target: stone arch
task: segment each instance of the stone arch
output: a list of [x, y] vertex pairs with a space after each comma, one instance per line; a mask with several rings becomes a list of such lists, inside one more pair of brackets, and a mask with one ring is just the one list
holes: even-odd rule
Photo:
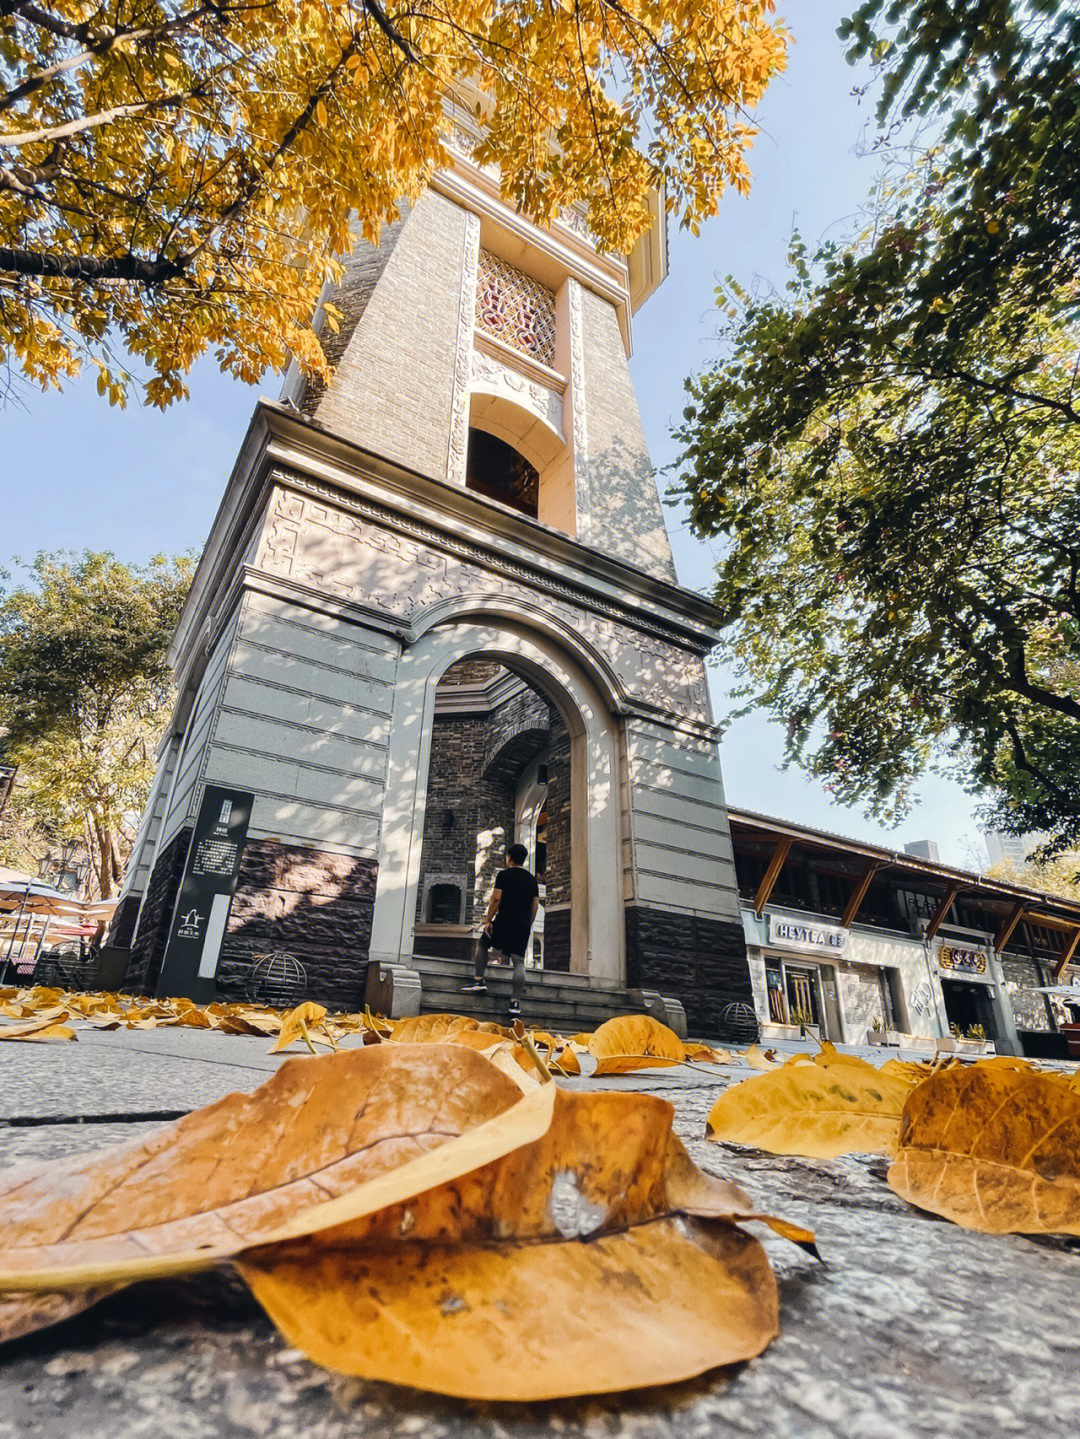
[[627, 708], [627, 694], [624, 686], [607, 659], [576, 629], [539, 601], [511, 598], [496, 593], [478, 592], [472, 594], [466, 593], [437, 601], [414, 616], [410, 629], [410, 642], [420, 639], [434, 628], [448, 623], [468, 620], [484, 624], [506, 623], [513, 628], [523, 626], [536, 636], [539, 643], [549, 644], [579, 665], [599, 692], [605, 705], [613, 714], [623, 715]]
[[454, 662], [475, 654], [498, 662], [532, 683], [557, 709], [571, 736], [571, 969], [602, 985], [621, 986], [625, 972], [625, 942], [620, 883], [623, 823], [619, 777], [621, 745], [618, 721], [588, 668], [544, 631], [519, 622], [454, 618], [432, 626], [402, 652], [395, 689], [371, 949], [372, 959], [392, 960], [411, 953], [419, 884], [435, 696], [440, 677]]
[[474, 382], [470, 389], [468, 427], [482, 430], [497, 437], [517, 450], [542, 475], [547, 468], [561, 459], [566, 453], [566, 443], [552, 416], [542, 412], [538, 405], [527, 403], [527, 394], [520, 400], [511, 397], [494, 387]]
[[504, 385], [474, 380], [470, 388], [468, 424], [470, 428], [482, 430], [513, 446], [537, 472], [537, 520], [574, 536], [577, 526], [573, 460], [562, 429], [563, 396], [516, 376], [521, 382], [521, 392], [507, 393]]

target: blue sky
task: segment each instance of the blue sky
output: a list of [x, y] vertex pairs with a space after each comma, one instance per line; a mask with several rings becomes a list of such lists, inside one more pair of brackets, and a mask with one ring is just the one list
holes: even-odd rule
[[[729, 272], [743, 282], [783, 283], [787, 242], [794, 221], [811, 243], [854, 214], [873, 182], [874, 161], [855, 152], [873, 123], [872, 100], [851, 94], [862, 76], [847, 65], [834, 31], [855, 0], [796, 0], [782, 7], [794, 36], [787, 74], [772, 84], [757, 116], [762, 129], [751, 156], [755, 184], [748, 200], [731, 193], [698, 238], [672, 232], [670, 278], [635, 319], [633, 373], [654, 461], [663, 466], [676, 456], [669, 432], [682, 410], [684, 377], [716, 354], [713, 286]], [[23, 392], [23, 405], [0, 412], [0, 565], [43, 548], [105, 548], [132, 562], [154, 553], [198, 549], [204, 540], [258, 392], [276, 396], [278, 383], [271, 375], [255, 390], [229, 380], [211, 363], [198, 366], [191, 379], [191, 400], [165, 413], [141, 409], [111, 410], [97, 395], [92, 378], [69, 386], [62, 395]], [[723, 741], [722, 758], [729, 799], [734, 804], [898, 847], [911, 838], [935, 838], [946, 861], [970, 867], [980, 844], [971, 798], [943, 779], [924, 782], [918, 810], [895, 831], [833, 803], [819, 785], [796, 771], [781, 772], [782, 733], [759, 715], [732, 724]], [[712, 562], [708, 548], [680, 529], [670, 515], [680, 579], [694, 589], [708, 587]], [[714, 704], [719, 718], [728, 710], [723, 673], [713, 675]]]

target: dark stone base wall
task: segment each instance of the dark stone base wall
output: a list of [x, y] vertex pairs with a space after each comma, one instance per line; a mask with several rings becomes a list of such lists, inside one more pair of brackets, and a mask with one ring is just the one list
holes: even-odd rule
[[570, 971], [571, 951], [571, 908], [567, 908], [544, 912], [543, 961], [545, 971], [566, 972]]
[[738, 1001], [753, 1005], [754, 1001], [742, 924], [706, 917], [629, 904], [626, 909], [627, 981], [628, 988], [651, 988], [680, 1000], [685, 1008], [690, 1034], [706, 1037], [721, 1035], [721, 1014], [727, 1004]]
[[128, 893], [120, 902], [114, 912], [106, 941], [109, 946], [126, 949], [131, 947], [142, 898], [142, 894]]
[[255, 839], [245, 845], [239, 882], [232, 903], [216, 979], [218, 989], [225, 998], [245, 998], [254, 955], [284, 949], [303, 965], [307, 978], [306, 998], [337, 1009], [353, 1010], [362, 1007], [370, 943], [378, 862], [273, 840]]
[[136, 934], [131, 946], [131, 957], [125, 976], [125, 991], [141, 994], [153, 994], [163, 959], [175, 902], [190, 841], [191, 829], [183, 828], [159, 855], [152, 871], [143, 902]]

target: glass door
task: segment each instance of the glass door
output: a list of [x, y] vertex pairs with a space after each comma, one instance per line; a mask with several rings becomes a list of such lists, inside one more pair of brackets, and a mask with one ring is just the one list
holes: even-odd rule
[[821, 1011], [817, 971], [813, 968], [784, 964], [789, 1012], [793, 1023], [811, 1024], [821, 1026]]

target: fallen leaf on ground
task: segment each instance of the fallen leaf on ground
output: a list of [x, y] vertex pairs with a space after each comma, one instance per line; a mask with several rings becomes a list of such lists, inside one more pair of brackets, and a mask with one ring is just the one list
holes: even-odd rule
[[50, 1018], [41, 1018], [25, 1022], [0, 1026], [0, 1040], [47, 1042], [76, 1040], [76, 1035], [73, 1029]]
[[588, 1051], [598, 1060], [593, 1073], [596, 1077], [632, 1072], [644, 1068], [665, 1067], [682, 1063], [685, 1057], [683, 1043], [674, 1032], [648, 1015], [635, 1014], [615, 1017], [601, 1025], [588, 1039]]
[[911, 1087], [906, 1080], [884, 1074], [867, 1064], [866, 1070], [842, 1062], [781, 1067], [728, 1088], [716, 1101], [707, 1119], [707, 1139], [755, 1146], [776, 1153], [826, 1158], [853, 1152], [895, 1154], [899, 1140], [900, 1116]]
[[309, 1050], [314, 1053], [314, 1040], [334, 1048], [333, 1041], [325, 1036], [320, 1037], [317, 1031], [325, 1019], [327, 1012], [325, 1007], [311, 1002], [305, 1002], [288, 1011], [283, 1017], [278, 1037], [269, 1053], [277, 1053], [287, 1048], [298, 1040], [303, 1040]]
[[688, 1042], [683, 1045], [684, 1057], [687, 1061], [722, 1064], [730, 1063], [733, 1058], [727, 1050], [715, 1048], [704, 1043], [698, 1042]]
[[661, 1099], [637, 1094], [571, 1093], [546, 1084], [537, 1094], [553, 1097], [552, 1123], [542, 1137], [439, 1187], [298, 1243], [241, 1256], [239, 1270], [289, 1342], [329, 1369], [474, 1399], [526, 1401], [668, 1383], [759, 1354], [779, 1329], [775, 1281], [759, 1242], [735, 1227], [734, 1219], [753, 1214], [746, 1195], [704, 1175], [687, 1183], [691, 1161], [671, 1130], [672, 1107]]
[[966, 1227], [990, 1233], [1055, 1233], [1080, 1235], [1080, 1094], [1070, 1086], [1069, 1077], [990, 1063], [952, 1068], [926, 1079], [911, 1092], [903, 1109], [899, 1151], [887, 1174], [890, 1187], [907, 1201]]
[[10, 1176], [0, 1191], [0, 1216], [8, 1243], [0, 1276], [0, 1322], [8, 1336], [46, 1325], [86, 1304], [124, 1282], [233, 1261], [286, 1337], [317, 1361], [343, 1371], [472, 1398], [537, 1399], [671, 1382], [759, 1354], [778, 1330], [777, 1289], [763, 1249], [736, 1221], [756, 1218], [743, 1192], [697, 1171], [671, 1129], [673, 1106], [651, 1095], [607, 1093], [571, 1094], [547, 1083], [523, 1096], [483, 1057], [453, 1044], [381, 1045], [286, 1063], [254, 1096], [234, 1095], [144, 1140], [94, 1157], [37, 1166]]
[[756, 1046], [752, 1046], [740, 1057], [751, 1067], [757, 1069], [772, 1069], [775, 1064], [775, 1058], [770, 1058], [769, 1054], [775, 1055], [775, 1050], [764, 1053]]
[[454, 1045], [377, 1046], [288, 1061], [252, 1095], [234, 1094], [140, 1140], [105, 1151], [24, 1168], [0, 1177], [0, 1224], [6, 1237], [0, 1264], [0, 1291], [96, 1286], [186, 1272], [270, 1238], [283, 1228], [302, 1234], [306, 1223], [337, 1222], [338, 1212], [375, 1176], [420, 1174], [428, 1184], [445, 1179], [439, 1156], [450, 1140], [484, 1130], [476, 1153], [461, 1145], [453, 1153], [474, 1166], [547, 1121], [526, 1108], [493, 1136], [484, 1126], [523, 1101], [519, 1088], [481, 1057]]

